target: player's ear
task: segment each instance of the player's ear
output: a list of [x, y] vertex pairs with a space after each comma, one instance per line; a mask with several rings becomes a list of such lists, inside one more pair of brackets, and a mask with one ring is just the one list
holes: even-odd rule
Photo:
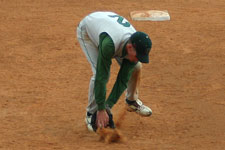
[[130, 50], [132, 48], [132, 44], [130, 43], [128, 43], [127, 46]]
[[126, 45], [126, 50], [128, 55], [132, 54], [131, 53], [131, 49], [132, 51], [131, 46], [129, 43]]

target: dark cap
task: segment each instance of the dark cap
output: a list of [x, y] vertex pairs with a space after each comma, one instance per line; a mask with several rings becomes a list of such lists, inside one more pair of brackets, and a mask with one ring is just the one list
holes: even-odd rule
[[135, 32], [135, 33], [131, 35], [130, 39], [132, 44], [136, 50], [137, 55], [136, 55], [139, 61], [143, 63], [149, 63], [149, 53], [151, 49], [152, 45], [151, 39], [149, 37], [146, 33], [142, 32]]

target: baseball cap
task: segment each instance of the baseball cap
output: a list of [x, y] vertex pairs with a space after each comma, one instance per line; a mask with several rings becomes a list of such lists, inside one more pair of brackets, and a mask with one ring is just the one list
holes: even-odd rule
[[149, 53], [151, 49], [152, 45], [151, 39], [149, 37], [146, 33], [142, 32], [138, 32], [140, 31], [133, 33], [130, 38], [132, 44], [136, 50], [136, 56], [140, 62], [145, 63], [149, 63]]

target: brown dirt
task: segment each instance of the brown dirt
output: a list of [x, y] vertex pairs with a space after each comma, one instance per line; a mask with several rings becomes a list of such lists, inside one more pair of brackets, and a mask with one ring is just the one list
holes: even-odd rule
[[[65, 150], [80, 149], [106, 150], [113, 149], [138, 149], [142, 150], [157, 149], [179, 149], [222, 150], [225, 146], [225, 66], [225, 0], [146, 0], [136, 1], [126, 0], [122, 2], [105, 0], [84, 0], [80, 1], [72, 0], [38, 0], [34, 1], [28, 0], [0, 0], [0, 150], [17, 150], [34, 149], [40, 150], [61, 149]], [[97, 10], [105, 10], [117, 12], [128, 19], [138, 30], [149, 33], [153, 42], [153, 48], [150, 55], [151, 63], [143, 66], [140, 96], [143, 102], [152, 108], [154, 114], [149, 118], [141, 117], [132, 112], [127, 112], [120, 129], [127, 140], [125, 143], [119, 143], [107, 144], [99, 140], [98, 135], [88, 132], [84, 124], [85, 110], [87, 103], [88, 83], [91, 76], [91, 69], [79, 45], [75, 35], [75, 30], [78, 23], [86, 14]], [[129, 12], [136, 10], [168, 10], [171, 16], [171, 21], [163, 22], [140, 22], [130, 20]], [[116, 117], [124, 109], [124, 94], [112, 111]], [[116, 77], [116, 73], [120, 67], [113, 61], [111, 79], [107, 87], [111, 88]]]

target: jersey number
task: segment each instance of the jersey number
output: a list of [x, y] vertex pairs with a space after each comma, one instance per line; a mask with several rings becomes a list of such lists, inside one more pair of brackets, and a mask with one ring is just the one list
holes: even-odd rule
[[117, 22], [125, 27], [130, 27], [130, 23], [126, 21], [127, 22], [123, 22], [124, 18], [122, 16], [116, 15], [109, 15], [109, 17], [116, 18], [118, 17]]

